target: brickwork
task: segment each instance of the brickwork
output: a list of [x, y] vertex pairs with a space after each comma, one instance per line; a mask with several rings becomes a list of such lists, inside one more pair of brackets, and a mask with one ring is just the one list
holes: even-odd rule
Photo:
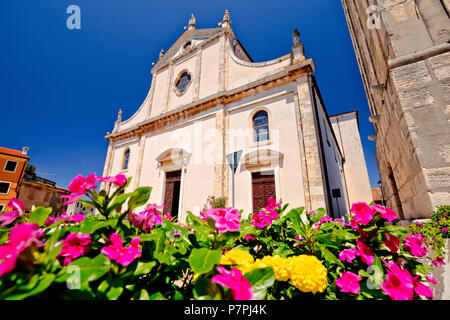
[[[448, 14], [448, 1], [408, 0], [342, 0], [343, 6], [365, 88], [371, 113], [375, 116], [374, 126], [377, 134], [376, 145], [376, 156], [384, 193], [388, 205], [400, 212], [403, 219], [423, 218], [428, 216], [437, 206], [450, 203], [450, 122], [449, 102], [450, 98], [450, 46], [447, 42], [450, 37], [450, 20]], [[380, 28], [369, 28], [367, 9], [370, 5], [378, 5], [381, 13]]]

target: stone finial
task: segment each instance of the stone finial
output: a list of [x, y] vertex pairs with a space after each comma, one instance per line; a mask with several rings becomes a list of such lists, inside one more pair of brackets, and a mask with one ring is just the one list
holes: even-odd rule
[[119, 108], [117, 121], [120, 122], [122, 121], [122, 110], [123, 109]]
[[114, 126], [113, 132], [117, 132], [120, 128], [120, 124], [122, 120], [122, 109], [120, 108], [119, 107], [118, 116]]
[[159, 59], [161, 59], [164, 55], [165, 51], [164, 53], [164, 49], [161, 49], [160, 53], [159, 54]]
[[223, 28], [229, 27], [231, 24], [230, 15], [228, 10], [226, 10], [224, 14], [223, 19], [223, 20], [217, 24]]
[[188, 30], [195, 30], [196, 28], [196, 20], [194, 14], [192, 14], [189, 20]]
[[301, 42], [300, 44], [300, 33], [296, 27], [295, 29], [292, 36], [293, 41], [294, 45], [294, 47], [296, 47], [300, 46]]
[[293, 54], [293, 61], [294, 63], [305, 60], [305, 53], [303, 45], [300, 41], [300, 33], [296, 27], [295, 29], [292, 36], [293, 44], [292, 50]]

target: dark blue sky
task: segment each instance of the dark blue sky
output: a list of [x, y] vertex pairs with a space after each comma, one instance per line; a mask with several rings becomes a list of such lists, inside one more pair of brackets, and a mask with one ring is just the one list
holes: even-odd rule
[[[0, 146], [19, 150], [24, 146], [30, 147], [30, 163], [36, 166], [39, 175], [55, 180], [59, 186], [66, 187], [76, 174], [102, 173], [107, 147], [106, 132], [112, 130], [120, 106], [123, 110], [123, 119], [130, 117], [142, 104], [150, 87], [152, 62], [156, 62], [161, 47], [167, 51], [183, 32], [191, 13], [195, 14], [198, 28], [216, 28], [226, 8], [230, 11], [233, 31], [256, 63], [273, 59], [291, 52], [292, 32], [296, 27], [300, 30], [307, 57], [313, 57], [316, 67], [315, 74], [329, 115], [357, 109], [359, 113], [360, 131], [372, 187], [377, 187], [378, 173], [374, 153], [375, 143], [367, 140], [367, 135], [374, 134], [374, 129], [368, 121], [369, 110], [357, 64], [340, 1], [324, 0], [193, 1], [107, 0], [0, 0], [0, 101], [2, 133], [0, 137]], [[66, 28], [67, 7], [74, 4], [81, 8], [81, 30], [70, 30]]]

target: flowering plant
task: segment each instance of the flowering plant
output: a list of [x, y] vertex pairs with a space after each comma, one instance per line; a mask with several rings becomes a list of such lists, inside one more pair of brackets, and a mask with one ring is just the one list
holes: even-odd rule
[[450, 238], [450, 205], [446, 205], [444, 206], [440, 206], [437, 211], [432, 213], [429, 221], [423, 223], [423, 222], [418, 221], [412, 224], [408, 227], [408, 231], [412, 234], [418, 235], [420, 237], [424, 238], [424, 242], [428, 248], [432, 248], [434, 255], [430, 258], [432, 264], [435, 266], [445, 264], [443, 260], [446, 248], [444, 240]]
[[[146, 300], [177, 299], [411, 299], [430, 298], [432, 294], [428, 283], [434, 282], [427, 273], [431, 269], [418, 259], [426, 253], [423, 236], [407, 234], [406, 228], [384, 224], [396, 218], [396, 213], [391, 209], [359, 203], [352, 205], [352, 214], [340, 219], [331, 219], [322, 208], [306, 213], [302, 207], [287, 211], [288, 205], [269, 197], [267, 206], [245, 218], [237, 208], [217, 208], [208, 204], [198, 216], [188, 211], [186, 220], [180, 221], [168, 213], [163, 205], [148, 204], [151, 187], [140, 187], [129, 193], [130, 179], [120, 174], [114, 177], [99, 177], [92, 174], [87, 177], [76, 176], [70, 185], [66, 203], [81, 201], [83, 205], [96, 207], [97, 213], [84, 216], [51, 217], [51, 208], [38, 207], [25, 215], [23, 204], [16, 199], [9, 201], [7, 212], [0, 212], [0, 299], [142, 299]], [[97, 182], [102, 182], [106, 189], [98, 190]]]

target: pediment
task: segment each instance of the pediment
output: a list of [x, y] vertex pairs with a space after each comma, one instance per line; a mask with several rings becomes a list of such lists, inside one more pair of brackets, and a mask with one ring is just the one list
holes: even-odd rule
[[[158, 61], [152, 69], [152, 73], [168, 63], [170, 60], [175, 59], [183, 54], [188, 51], [194, 50], [198, 45], [207, 40], [222, 32], [224, 30], [221, 28], [211, 28], [209, 29], [203, 29], [189, 30], [185, 31], [163, 56]], [[186, 42], [191, 41], [191, 46], [187, 50], [183, 47], [188, 43]]]
[[277, 165], [282, 166], [283, 157], [283, 153], [279, 152], [275, 150], [269, 149], [263, 148], [265, 149], [259, 149], [248, 153], [244, 156], [243, 163], [246, 169], [258, 168], [263, 167], [274, 167]]

